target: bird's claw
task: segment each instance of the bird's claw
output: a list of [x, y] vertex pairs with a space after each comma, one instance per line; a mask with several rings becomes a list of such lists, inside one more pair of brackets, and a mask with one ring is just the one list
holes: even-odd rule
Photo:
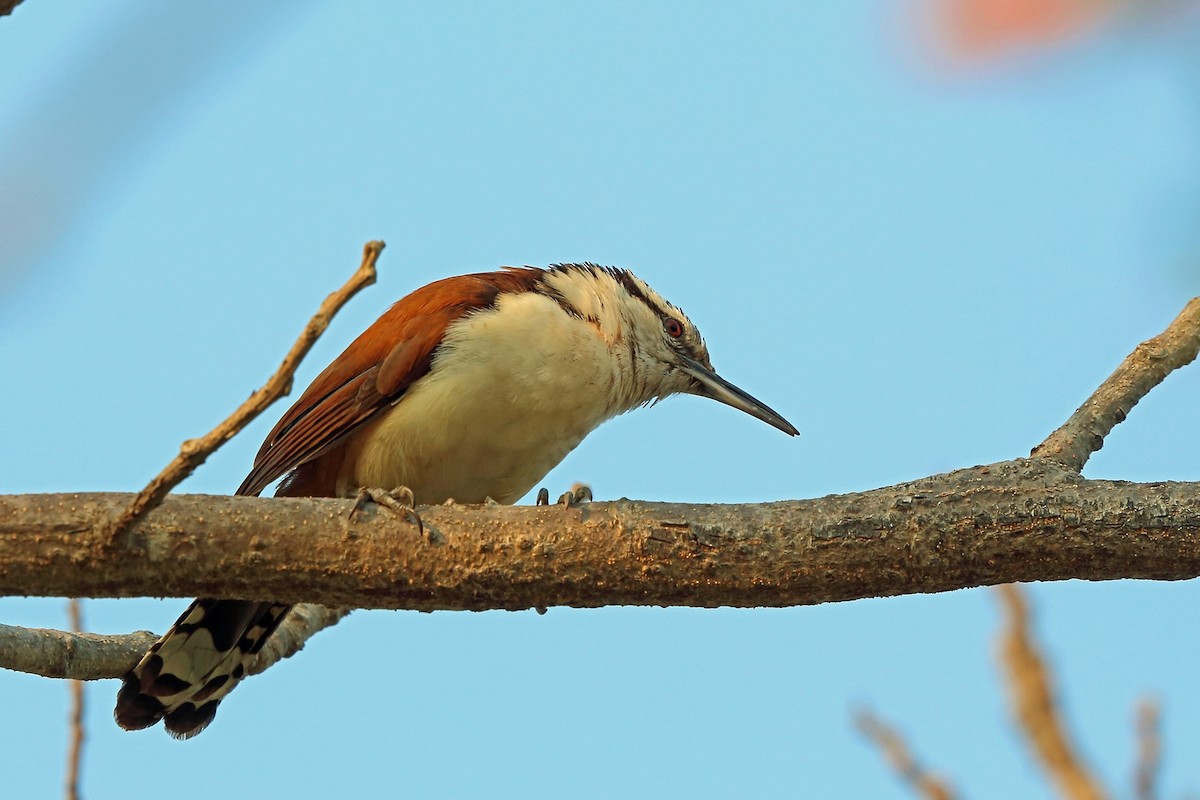
[[419, 535], [424, 536], [424, 530], [423, 521], [415, 509], [415, 496], [411, 489], [406, 486], [402, 486], [390, 491], [374, 488], [360, 487], [349, 516], [352, 521], [365, 507], [370, 502], [388, 509], [394, 513], [405, 518], [417, 527]]
[[[570, 508], [593, 500], [593, 493], [588, 485], [580, 483], [575, 483], [570, 490], [562, 494], [555, 504]], [[539, 489], [536, 498], [536, 506], [550, 506], [548, 489], [543, 487]]]

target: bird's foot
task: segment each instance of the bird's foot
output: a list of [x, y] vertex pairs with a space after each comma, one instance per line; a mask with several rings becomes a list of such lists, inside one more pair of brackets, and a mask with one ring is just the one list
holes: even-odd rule
[[[575, 483], [570, 490], [559, 497], [556, 504], [569, 508], [594, 500], [590, 487], [582, 483]], [[536, 506], [549, 506], [549, 491], [543, 487], [537, 493]]]
[[376, 488], [360, 487], [349, 516], [353, 520], [365, 507], [369, 502], [386, 508], [399, 516], [403, 517], [416, 526], [420, 535], [424, 536], [424, 529], [423, 522], [415, 509], [415, 496], [410, 488], [402, 486], [390, 491]]

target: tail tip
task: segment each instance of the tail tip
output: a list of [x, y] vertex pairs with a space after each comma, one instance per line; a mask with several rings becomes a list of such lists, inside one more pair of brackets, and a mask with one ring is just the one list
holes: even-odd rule
[[181, 740], [186, 740], [200, 733], [211, 723], [215, 716], [219, 700], [212, 700], [198, 706], [190, 702], [186, 702], [164, 715], [164, 726], [168, 734], [173, 738]]
[[141, 691], [141, 680], [131, 671], [124, 677], [114, 710], [114, 719], [121, 728], [128, 731], [139, 730], [151, 727], [161, 720], [168, 734], [174, 739], [187, 740], [202, 731], [214, 720], [219, 700], [212, 700], [198, 705], [192, 702], [185, 702], [176, 707], [169, 709], [158, 699]]
[[141, 692], [140, 679], [131, 671], [124, 676], [122, 687], [118, 693], [114, 713], [114, 719], [121, 728], [127, 730], [140, 730], [154, 725], [164, 716], [165, 707], [159, 700]]

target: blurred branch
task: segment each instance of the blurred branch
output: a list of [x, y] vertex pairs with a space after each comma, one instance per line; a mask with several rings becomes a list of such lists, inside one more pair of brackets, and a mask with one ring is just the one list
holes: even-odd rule
[[376, 281], [376, 262], [385, 244], [381, 241], [372, 241], [365, 244], [361, 264], [346, 284], [328, 296], [308, 323], [275, 373], [264, 386], [257, 390], [229, 417], [205, 436], [185, 441], [181, 446], [179, 454], [138, 494], [111, 524], [108, 536], [115, 539], [140, 517], [160, 504], [170, 491], [202, 464], [213, 452], [239, 432], [274, 402], [291, 391], [293, 376], [300, 363], [326, 329], [334, 316], [357, 292]]
[[1200, 296], [1191, 300], [1166, 330], [1138, 346], [1068, 420], [1032, 451], [1033, 457], [1050, 459], [1073, 471], [1080, 472], [1092, 453], [1102, 448], [1104, 438], [1148, 392], [1164, 380], [1169, 373], [1192, 362], [1200, 351]]
[[[119, 635], [102, 635], [0, 625], [0, 667], [53, 678], [68, 678], [78, 681], [121, 677], [132, 668], [159, 637], [148, 631]], [[349, 613], [349, 609], [334, 609], [308, 604], [299, 604], [291, 611], [251, 664], [249, 674], [261, 673], [274, 664], [299, 652], [309, 638], [321, 630], [334, 624]]]
[[855, 716], [855, 724], [863, 735], [875, 744], [894, 771], [920, 796], [929, 800], [954, 800], [955, 794], [942, 780], [922, 768], [912, 756], [902, 736], [868, 711], [860, 711]]
[[1158, 772], [1161, 762], [1160, 711], [1158, 703], [1152, 698], [1146, 697], [1137, 704], [1135, 713], [1138, 748], [1134, 782], [1134, 796], [1139, 800], [1153, 800], [1157, 796], [1156, 787]]
[[1078, 757], [1060, 718], [1049, 672], [1031, 634], [1028, 610], [1020, 589], [1015, 584], [997, 587], [1008, 616], [1008, 628], [1001, 640], [1001, 660], [1007, 671], [1008, 684], [1015, 715], [1029, 744], [1049, 777], [1059, 788], [1063, 797], [1073, 800], [1099, 800], [1106, 795]]
[[[84, 727], [85, 691], [83, 681], [73, 679], [70, 683], [71, 704], [70, 729], [65, 780], [65, 800], [80, 800], [79, 780], [83, 746], [85, 735]], [[81, 600], [72, 597], [67, 604], [71, 631], [77, 634], [83, 631]]]

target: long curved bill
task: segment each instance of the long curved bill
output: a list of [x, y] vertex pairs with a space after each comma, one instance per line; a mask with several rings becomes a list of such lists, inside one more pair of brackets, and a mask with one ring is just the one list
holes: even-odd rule
[[695, 393], [722, 403], [749, 414], [792, 436], [796, 435], [800, 432], [779, 414], [747, 393], [722, 378], [713, 371], [694, 359], [683, 357], [683, 369], [700, 383], [701, 389]]

